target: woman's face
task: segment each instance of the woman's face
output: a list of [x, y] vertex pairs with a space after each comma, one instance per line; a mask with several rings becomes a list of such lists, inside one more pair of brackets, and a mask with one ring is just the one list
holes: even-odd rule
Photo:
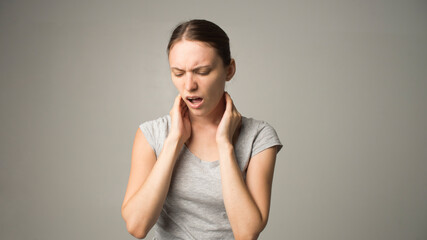
[[207, 44], [199, 41], [195, 41], [181, 40], [173, 45], [169, 53], [169, 62], [171, 70], [171, 75], [173, 83], [178, 90], [189, 109], [191, 114], [199, 116], [206, 116], [215, 110], [224, 94], [225, 82], [230, 80], [234, 73], [234, 62], [228, 67], [224, 67], [222, 60], [215, 50]]

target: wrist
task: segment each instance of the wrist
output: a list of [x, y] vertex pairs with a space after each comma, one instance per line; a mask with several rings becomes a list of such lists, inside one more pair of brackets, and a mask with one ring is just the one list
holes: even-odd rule
[[230, 151], [234, 151], [234, 147], [233, 144], [230, 143], [230, 141], [217, 141], [217, 146], [219, 151], [222, 152]]
[[181, 139], [182, 138], [178, 136], [173, 134], [169, 134], [165, 140], [165, 144], [166, 143], [169, 145], [176, 145], [178, 147], [182, 147], [184, 143], [185, 142]]

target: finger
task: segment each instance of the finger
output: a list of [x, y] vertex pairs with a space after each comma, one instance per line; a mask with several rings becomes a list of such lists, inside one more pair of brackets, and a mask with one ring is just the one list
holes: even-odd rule
[[183, 99], [182, 99], [181, 95], [178, 95], [176, 101], [178, 102], [178, 106], [175, 106], [177, 110], [181, 113], [187, 108], [187, 106]]
[[185, 118], [188, 118], [188, 113], [189, 115], [188, 108], [184, 110], [183, 115]]
[[181, 111], [188, 110], [188, 107], [184, 101], [183, 99], [181, 102], [180, 109], [181, 107]]
[[189, 110], [188, 109], [185, 104], [181, 107], [181, 112], [184, 113], [185, 113]]
[[229, 109], [227, 110], [235, 114], [239, 114], [235, 106], [233, 101], [232, 100], [231, 96], [227, 93], [226, 92], [226, 97], [227, 105], [226, 110]]
[[226, 105], [226, 111], [231, 111], [233, 106], [233, 104], [232, 100], [230, 96], [226, 91], [224, 94], [225, 95]]
[[180, 94], [178, 94], [175, 99], [174, 102], [174, 106], [173, 104], [174, 108], [178, 108], [176, 107], [180, 106], [181, 99], [182, 99]]
[[230, 101], [232, 106], [232, 110], [237, 112], [237, 110], [235, 106], [233, 101], [232, 100], [231, 96], [226, 92], [227, 95], [229, 100]]

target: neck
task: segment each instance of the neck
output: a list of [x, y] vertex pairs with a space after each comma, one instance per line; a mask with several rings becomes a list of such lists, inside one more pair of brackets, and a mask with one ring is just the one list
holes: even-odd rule
[[206, 115], [200, 116], [194, 115], [190, 110], [189, 115], [192, 127], [202, 128], [215, 126], [216, 127], [218, 126], [222, 118], [225, 111], [225, 100], [223, 96], [217, 105], [214, 110]]

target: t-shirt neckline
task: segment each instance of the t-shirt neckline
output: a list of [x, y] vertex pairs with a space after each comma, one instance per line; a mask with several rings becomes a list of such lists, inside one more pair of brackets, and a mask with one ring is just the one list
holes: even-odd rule
[[184, 144], [184, 148], [191, 156], [191, 157], [201, 164], [205, 165], [209, 167], [215, 167], [219, 165], [219, 159], [214, 161], [206, 161], [201, 159], [191, 152], [189, 148], [188, 148], [186, 144]]
[[[201, 159], [190, 151], [190, 150], [184, 142], [184, 148], [192, 157], [192, 158], [196, 160], [201, 164], [211, 167], [215, 167], [219, 165], [219, 159], [214, 161], [206, 161]], [[242, 134], [243, 136], [244, 127], [246, 124], [246, 119], [247, 118], [242, 116], [242, 128], [240, 133], [236, 141], [235, 146], [239, 146], [240, 139], [244, 138], [243, 137]]]

